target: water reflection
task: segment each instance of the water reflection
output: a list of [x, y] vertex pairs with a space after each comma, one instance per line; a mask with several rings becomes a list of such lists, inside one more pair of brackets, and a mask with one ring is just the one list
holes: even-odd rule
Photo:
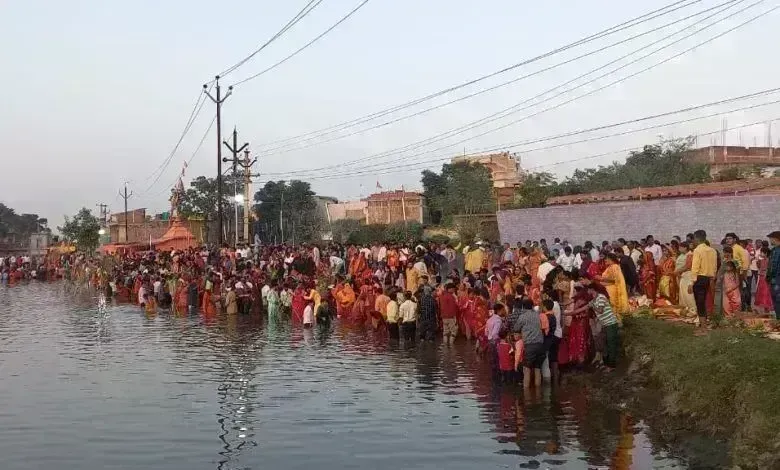
[[[0, 434], [0, 452], [9, 457], [3, 469], [40, 467], [69, 455], [68, 466], [87, 470], [107, 468], [216, 468], [221, 470], [241, 468], [427, 468], [470, 469], [482, 467], [535, 468], [686, 468], [683, 462], [667, 455], [659, 433], [621, 410], [595, 400], [589, 390], [574, 385], [528, 393], [514, 385], [493, 383], [489, 370], [469, 345], [392, 344], [381, 334], [336, 324], [328, 329], [303, 330], [283, 322], [268, 324], [260, 316], [229, 317], [174, 316], [166, 312], [148, 317], [136, 307], [105, 302], [89, 291], [74, 289], [63, 283], [0, 288], [0, 368], [4, 373], [6, 390], [0, 396], [0, 415], [5, 425]], [[38, 445], [45, 429], [48, 445]]]

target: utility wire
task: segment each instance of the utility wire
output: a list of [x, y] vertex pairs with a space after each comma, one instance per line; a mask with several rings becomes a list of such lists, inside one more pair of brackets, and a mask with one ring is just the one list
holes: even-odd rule
[[[187, 167], [191, 163], [194, 158], [198, 153], [202, 147], [204, 143], [216, 120], [216, 113], [210, 123], [208, 127], [204, 133], [197, 146], [190, 157], [186, 162]], [[153, 197], [156, 197], [164, 193], [176, 185], [178, 181], [178, 177], [173, 183], [154, 195]]]
[[[685, 113], [711, 107], [760, 97], [780, 92], [780, 87], [757, 92], [670, 111], [580, 130], [539, 138], [504, 144], [498, 146], [479, 149], [479, 153], [497, 151], [537, 143], [619, 127], [677, 114]], [[552, 148], [611, 137], [639, 132], [645, 130], [664, 127], [731, 113], [749, 110], [774, 104], [780, 103], [780, 100], [756, 104], [702, 116], [651, 126], [645, 128], [622, 132], [608, 136], [602, 136], [564, 144], [549, 146]], [[341, 172], [317, 175], [319, 177], [326, 177], [343, 174], [351, 174], [350, 170]], [[519, 153], [548, 149], [546, 147], [527, 150], [523, 149]], [[384, 166], [376, 169], [381, 170], [395, 167], [400, 165], [391, 164], [391, 166]], [[426, 162], [412, 162], [406, 165], [412, 165]], [[276, 173], [265, 173], [271, 175]], [[450, 159], [451, 155], [445, 158]]]
[[[532, 170], [560, 165], [569, 163], [573, 163], [586, 160], [617, 153], [626, 153], [626, 152], [642, 150], [645, 146], [640, 146], [617, 151], [581, 157], [574, 159], [542, 164], [527, 168], [526, 170]], [[769, 120], [765, 120], [757, 121], [729, 128], [729, 130], [735, 130], [754, 126], [768, 122], [774, 122], [780, 120], [780, 117], [776, 117]], [[719, 129], [713, 131], [697, 134], [697, 136], [703, 136], [720, 134], [724, 129]]]
[[[580, 95], [495, 128], [490, 129], [480, 134], [432, 150], [398, 158], [404, 160], [451, 147], [505, 128], [548, 111], [556, 109], [577, 100], [594, 94], [604, 89], [650, 70], [719, 38], [771, 12], [780, 7], [775, 7], [729, 29], [719, 34], [645, 68]], [[357, 163], [372, 159], [384, 158], [398, 154], [458, 135], [487, 123], [492, 122], [533, 106], [517, 109], [513, 109], [521, 105], [545, 95], [607, 66], [602, 66], [532, 98], [464, 126], [406, 146], [355, 160], [312, 170], [303, 170], [299, 172], [319, 171], [334, 168], [341, 168], [345, 165]], [[573, 88], [559, 93], [542, 101], [542, 103], [594, 82], [602, 78], [648, 57], [652, 55], [761, 3], [766, 0], [760, 0], [732, 14], [726, 18], [720, 19], [701, 28], [683, 37], [623, 65]], [[616, 62], [634, 54], [636, 51], [611, 62]], [[683, 31], [678, 32], [660, 40], [662, 41]]]
[[341, 131], [337, 130], [304, 139], [292, 144], [306, 144], [302, 146], [290, 147], [290, 144], [264, 150], [263, 153], [282, 154], [297, 151], [331, 142], [384, 127], [401, 121], [427, 113], [432, 111], [503, 87], [517, 82], [552, 70], [592, 55], [596, 54], [666, 28], [727, 5], [734, 3], [737, 0], [729, 0], [720, 4], [692, 14], [624, 39], [541, 69], [479, 91], [409, 114], [363, 129], [357, 130], [347, 134], [340, 134], [323, 141], [315, 140], [330, 134], [337, 134]]
[[264, 146], [270, 146], [303, 138], [345, 127], [351, 127], [415, 105], [442, 95], [474, 84], [515, 69], [543, 59], [578, 46], [621, 31], [700, 2], [702, 0], [694, 0], [686, 4], [687, 0], [678, 0], [660, 8], [631, 19], [571, 43], [488, 74], [430, 94], [371, 114], [337, 124], [315, 131], [262, 144]]
[[195, 105], [191, 111], [187, 121], [181, 134], [175, 145], [169, 154], [157, 168], [148, 176], [144, 179], [147, 181], [153, 177], [155, 173], [164, 168], [177, 151], [183, 140], [189, 131], [203, 105], [202, 99], [204, 101], [203, 93], [199, 92]]
[[[323, 179], [347, 179], [368, 174], [373, 175], [382, 175], [409, 171], [413, 166], [419, 169], [425, 169], [436, 163], [451, 160], [451, 155], [440, 159], [388, 168], [387, 171], [382, 171], [378, 172], [374, 171], [351, 173], [347, 173], [339, 175], [334, 175], [310, 177], [301, 178], [301, 180], [307, 181]], [[642, 150], [645, 146], [636, 146], [618, 150], [589, 155], [579, 158], [549, 163], [526, 168], [526, 170], [530, 170], [554, 166], [586, 160], [616, 154], [624, 153], [632, 151]], [[738, 126], [730, 127], [729, 130], [735, 130], [763, 124], [767, 122], [774, 122], [780, 120], [780, 116], [769, 120], [764, 119]], [[699, 136], [704, 136], [722, 133], [723, 129], [719, 129], [709, 132], [696, 134]], [[264, 184], [270, 181], [252, 181], [256, 184]]]
[[261, 76], [286, 62], [312, 45], [348, 19], [366, 4], [367, 4], [369, 0], [364, 0], [359, 5], [322, 33], [294, 52], [283, 59], [277, 62], [273, 65], [265, 69], [260, 72], [250, 76], [235, 83], [232, 85], [235, 87]]
[[[199, 115], [206, 101], [205, 97], [199, 95], [199, 104], [196, 104], [196, 107], [191, 114], [190, 119], [188, 123], [174, 148], [169, 155], [158, 168], [155, 172], [159, 171], [159, 172], [152, 182], [139, 196], [146, 193], [154, 187], [166, 170], [176, 153], [183, 140]], [[209, 89], [209, 90], [210, 91], [213, 87], [213, 83]]]
[[274, 35], [258, 48], [246, 57], [235, 64], [221, 72], [218, 76], [223, 77], [240, 67], [250, 60], [285, 33], [317, 7], [323, 0], [310, 0], [297, 14]]

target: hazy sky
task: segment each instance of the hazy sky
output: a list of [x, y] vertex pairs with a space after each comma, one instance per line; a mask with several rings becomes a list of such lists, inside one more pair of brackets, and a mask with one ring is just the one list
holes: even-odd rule
[[[241, 141], [249, 141], [260, 161], [255, 171], [274, 174], [258, 180], [311, 176], [280, 173], [328, 166], [363, 158], [366, 162], [318, 171], [311, 181], [317, 193], [350, 199], [373, 192], [378, 181], [384, 188], [420, 188], [419, 173], [423, 167], [438, 169], [449, 156], [666, 112], [777, 86], [776, 33], [777, 11], [660, 66], [567, 104], [561, 104], [661, 61], [777, 5], [767, 0], [711, 27], [702, 28], [756, 2], [734, 1], [730, 9], [697, 25], [708, 13], [536, 76], [380, 129], [285, 153], [263, 151], [269, 142], [324, 128], [415, 99], [527, 59], [670, 3], [658, 0], [619, 2], [613, 0], [524, 2], [513, 0], [372, 0], [355, 15], [309, 49], [269, 73], [238, 86], [223, 107], [223, 136], [237, 126]], [[166, 210], [168, 190], [185, 160], [189, 160], [214, 115], [214, 104], [207, 102], [177, 153], [156, 184], [150, 186], [178, 138], [204, 82], [250, 53], [278, 30], [307, 2], [303, 0], [267, 1], [167, 1], [30, 0], [3, 3], [0, 9], [0, 82], [5, 96], [0, 112], [0, 147], [3, 167], [0, 200], [21, 212], [36, 212], [58, 225], [64, 215], [103, 202], [114, 211], [123, 210], [117, 193], [125, 179], [135, 194], [129, 206]], [[718, 131], [722, 116], [536, 152], [531, 149], [779, 100], [776, 94], [584, 135], [510, 148], [521, 153], [523, 166], [565, 175], [576, 169], [624, 159], [625, 152], [585, 160], [589, 156], [657, 142], [659, 138]], [[264, 69], [309, 41], [359, 4], [361, 0], [324, 0], [319, 7], [280, 39], [221, 81], [226, 86]], [[723, 2], [702, 0], [667, 16], [515, 70], [357, 128], [348, 129], [345, 134], [445, 102], [558, 63]], [[413, 150], [376, 159], [366, 157], [397, 149], [460, 127], [523, 101], [521, 110], [505, 118]], [[216, 137], [213, 129], [199, 153], [193, 157], [185, 178], [216, 174]], [[727, 114], [729, 128], [780, 117], [780, 105]], [[765, 124], [728, 132], [729, 144], [765, 145]], [[532, 97], [674, 33], [678, 34], [607, 68], [532, 101]], [[557, 95], [689, 34], [693, 36], [583, 87]], [[716, 135], [701, 136], [699, 145], [707, 145]], [[774, 124], [775, 142], [780, 136], [780, 125]], [[516, 120], [499, 131], [481, 134]], [[406, 166], [392, 173], [394, 164]]]

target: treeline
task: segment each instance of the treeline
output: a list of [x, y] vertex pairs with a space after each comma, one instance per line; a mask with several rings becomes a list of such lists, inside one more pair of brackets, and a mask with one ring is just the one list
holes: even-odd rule
[[422, 225], [416, 222], [385, 224], [364, 224], [357, 220], [341, 220], [333, 222], [330, 226], [332, 241], [344, 243], [367, 245], [376, 242], [380, 243], [387, 242], [396, 243], [415, 242], [422, 239], [424, 230]]
[[662, 144], [648, 145], [638, 152], [631, 152], [624, 163], [614, 162], [609, 165], [575, 170], [573, 174], [559, 182], [550, 172], [541, 172], [529, 174], [523, 186], [516, 191], [513, 208], [543, 207], [549, 197], [592, 193], [641, 187], [653, 187], [710, 182], [709, 166], [705, 164], [690, 163], [684, 158], [685, 152], [691, 149], [691, 141], [686, 139], [673, 141]]
[[47, 218], [40, 218], [37, 214], [23, 213], [25, 214], [17, 214], [15, 210], [0, 202], [0, 239], [15, 243], [27, 242], [30, 236], [35, 233], [49, 231]]
[[[576, 169], [572, 175], [559, 181], [551, 172], [535, 172], [527, 175], [523, 185], [515, 191], [513, 202], [502, 205], [501, 209], [543, 207], [548, 199], [555, 196], [574, 195], [640, 187], [652, 187], [711, 182], [709, 165], [688, 162], [684, 157], [686, 152], [692, 148], [692, 139], [679, 139], [658, 144], [645, 146], [642, 151], [631, 152], [623, 163], [617, 162], [592, 168]], [[455, 216], [494, 212], [496, 208], [496, 199], [489, 170], [482, 165], [465, 162], [443, 165], [440, 173], [427, 170], [422, 172], [422, 182], [432, 224], [451, 225]], [[719, 182], [755, 176], [760, 172], [757, 168], [743, 169], [729, 169], [717, 175]]]

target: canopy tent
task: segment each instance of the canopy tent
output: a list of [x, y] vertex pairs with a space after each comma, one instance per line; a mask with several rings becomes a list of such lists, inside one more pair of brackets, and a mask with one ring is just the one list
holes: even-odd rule
[[197, 246], [197, 240], [190, 231], [178, 218], [174, 218], [169, 230], [160, 238], [152, 241], [152, 245], [158, 250], [166, 251], [171, 250], [185, 250], [185, 249]]

